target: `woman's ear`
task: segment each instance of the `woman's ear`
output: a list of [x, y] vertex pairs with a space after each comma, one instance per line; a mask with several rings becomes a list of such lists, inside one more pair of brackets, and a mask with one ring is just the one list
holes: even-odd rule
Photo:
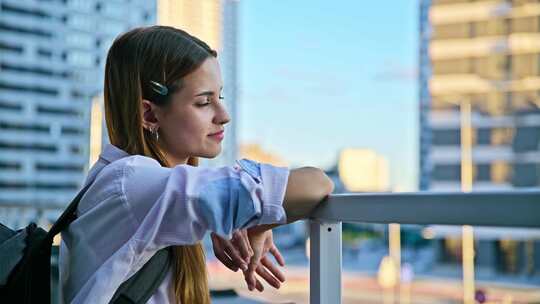
[[158, 122], [157, 116], [156, 114], [157, 106], [155, 105], [151, 102], [145, 99], [143, 99], [141, 104], [142, 122], [144, 128], [148, 130], [151, 130], [159, 125]]

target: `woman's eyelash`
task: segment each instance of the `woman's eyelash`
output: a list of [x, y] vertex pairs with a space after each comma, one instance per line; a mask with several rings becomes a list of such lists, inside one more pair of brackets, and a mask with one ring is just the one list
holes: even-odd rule
[[[206, 106], [210, 104], [211, 104], [211, 103], [210, 99], [207, 99], [208, 102], [204, 103], [197, 104], [197, 106], [201, 107]], [[224, 96], [219, 96], [218, 99], [220, 100], [224, 100]]]

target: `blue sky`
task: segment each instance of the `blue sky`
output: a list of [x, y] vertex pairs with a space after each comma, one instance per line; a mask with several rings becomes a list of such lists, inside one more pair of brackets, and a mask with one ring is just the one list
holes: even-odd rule
[[311, 165], [326, 168], [336, 163], [339, 150], [346, 147], [358, 147], [374, 149], [390, 161], [391, 184], [405, 190], [415, 190], [417, 182], [417, 151], [418, 139], [417, 82], [415, 74], [417, 63], [418, 0], [383, 1], [261, 0], [241, 0], [239, 31], [241, 44], [239, 57], [240, 91], [238, 124], [240, 141], [260, 144], [264, 149], [282, 156], [293, 166]]

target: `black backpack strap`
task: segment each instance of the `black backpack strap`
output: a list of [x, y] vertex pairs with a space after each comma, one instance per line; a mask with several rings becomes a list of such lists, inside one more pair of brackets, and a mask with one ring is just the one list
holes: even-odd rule
[[158, 288], [167, 274], [172, 263], [172, 247], [167, 247], [156, 252], [152, 258], [136, 273], [128, 280], [123, 283], [117, 290], [109, 303], [112, 304], [141, 304], [146, 303]]
[[52, 244], [53, 237], [69, 226], [70, 223], [76, 219], [76, 213], [78, 205], [81, 199], [91, 185], [93, 183], [88, 183], [77, 195], [68, 206], [53, 225], [51, 229], [48, 232], [45, 238], [44, 242], [48, 242]]

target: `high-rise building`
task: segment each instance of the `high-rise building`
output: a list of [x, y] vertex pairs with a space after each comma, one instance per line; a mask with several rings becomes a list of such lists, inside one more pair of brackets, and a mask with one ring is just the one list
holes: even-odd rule
[[239, 18], [240, 0], [223, 0], [223, 20], [222, 43], [223, 47], [219, 56], [221, 64], [224, 81], [224, 87], [223, 92], [228, 110], [231, 117], [231, 122], [226, 126], [227, 132], [226, 137], [223, 144], [224, 148], [219, 163], [225, 165], [231, 165], [239, 156], [238, 140], [239, 118], [238, 105], [239, 101], [238, 86], [239, 81], [238, 76], [238, 71], [239, 25], [238, 26]]
[[390, 190], [389, 171], [389, 164], [386, 158], [380, 155], [374, 151], [369, 149], [352, 148], [348, 148], [340, 151], [338, 166], [339, 177], [348, 192], [384, 192]]
[[[461, 157], [462, 135], [471, 133], [472, 140], [463, 141], [463, 147], [472, 147], [472, 183], [472, 190], [500, 190], [540, 186], [540, 2], [530, 0], [480, 0], [476, 1], [454, 0], [420, 0], [419, 66], [420, 146], [420, 190], [440, 190], [459, 191], [462, 186], [461, 163], [469, 158]], [[485, 228], [475, 246], [476, 254], [475, 262], [478, 267], [487, 267], [495, 273], [502, 272], [529, 275], [539, 270], [537, 266], [540, 259], [540, 246], [533, 230], [519, 232], [520, 240], [513, 239], [510, 230]], [[441, 231], [437, 244], [438, 259], [444, 263], [461, 263], [461, 241], [449, 232], [448, 228], [434, 227]]]
[[508, 189], [515, 187], [540, 187], [540, 181], [540, 116], [537, 111], [540, 106], [540, 3], [536, 1], [499, 1], [429, 0], [420, 3], [420, 123], [421, 127], [420, 148], [420, 188], [424, 190], [459, 190], [461, 177], [460, 134], [460, 105], [471, 105], [470, 123], [472, 132], [472, 156], [473, 190]]
[[237, 127], [237, 77], [238, 16], [239, 0], [202, 0], [198, 1], [188, 0], [158, 0], [158, 15], [157, 20], [158, 24], [172, 26], [183, 30], [207, 43], [218, 52], [218, 58], [220, 62], [224, 84], [223, 89], [224, 102], [232, 120], [225, 127], [225, 138], [222, 143], [223, 149], [221, 154], [213, 160], [201, 159], [201, 164], [210, 166], [231, 165], [238, 156]]
[[[50, 1], [35, 1], [1, 0], [0, 5], [0, 204], [11, 208], [1, 208], [0, 217], [15, 220], [12, 226], [24, 225], [26, 220], [36, 218], [34, 206], [46, 206], [60, 208], [71, 201], [84, 179], [89, 161], [89, 132], [91, 100], [101, 92], [103, 87], [103, 70], [107, 50], [117, 35], [135, 26], [155, 23], [156, 9], [154, 1], [138, 0], [124, 1], [80, 0]], [[13, 216], [12, 212], [17, 212], [24, 206], [29, 206], [27, 216]]]
[[247, 144], [241, 144], [239, 147], [239, 158], [245, 158], [264, 163], [267, 163], [275, 166], [288, 167], [289, 165], [287, 161], [279, 155], [265, 150], [258, 144], [252, 143]]

